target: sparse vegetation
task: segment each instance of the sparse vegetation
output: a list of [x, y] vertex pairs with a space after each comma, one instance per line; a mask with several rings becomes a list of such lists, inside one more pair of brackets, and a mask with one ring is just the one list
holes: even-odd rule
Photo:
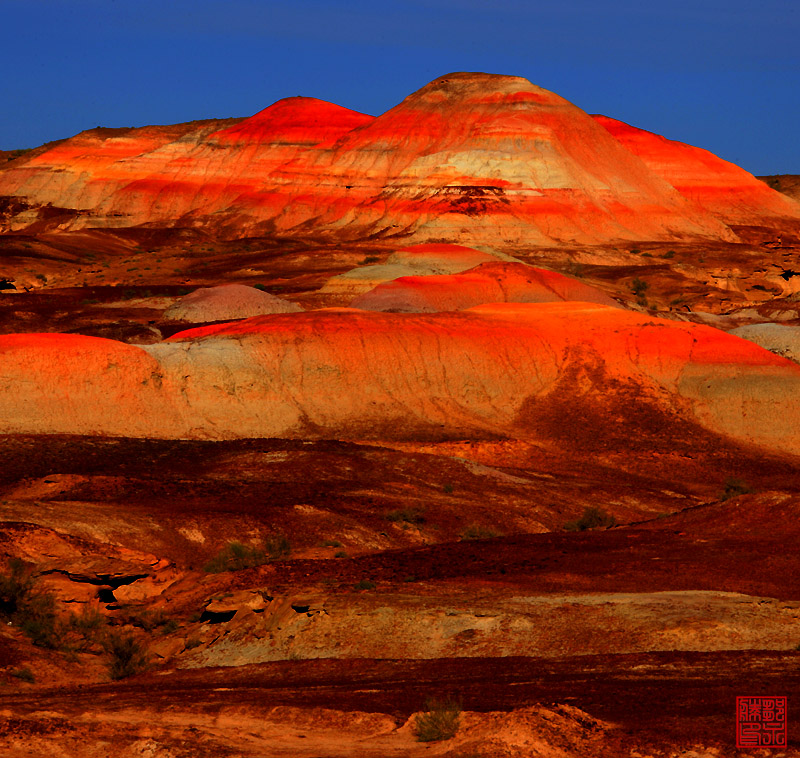
[[447, 494], [452, 494], [454, 490], [453, 484], [447, 483], [443, 486], [443, 491]]
[[361, 265], [372, 264], [376, 263], [380, 260], [378, 256], [370, 255], [371, 256], [367, 256], [361, 261]]
[[675, 250], [669, 250], [664, 253], [662, 257], [666, 259], [673, 259], [676, 253]]
[[354, 585], [354, 590], [370, 590], [375, 589], [376, 583], [368, 579], [362, 579]]
[[648, 290], [649, 286], [647, 282], [637, 277], [632, 280], [631, 285], [631, 290], [636, 297], [641, 297]]
[[344, 545], [338, 540], [332, 539], [334, 540], [325, 540], [320, 543], [320, 547], [331, 547], [340, 548]]
[[262, 291], [266, 291], [267, 289], [266, 285], [259, 283], [252, 285], [255, 289]]
[[186, 639], [185, 644], [185, 649], [190, 650], [195, 648], [203, 644], [202, 640], [199, 637], [193, 636]]
[[617, 522], [615, 518], [601, 509], [594, 506], [586, 507], [584, 512], [580, 518], [566, 523], [564, 527], [565, 531], [583, 531], [604, 528], [609, 528], [615, 526]]
[[641, 250], [637, 248], [633, 248], [629, 251], [631, 254], [638, 255], [641, 253]]
[[334, 555], [335, 558], [347, 558], [349, 557], [347, 552], [343, 550], [338, 550]]
[[412, 507], [395, 510], [384, 514], [384, 518], [389, 521], [395, 523], [421, 524], [425, 522], [424, 511], [418, 508]]
[[37, 646], [55, 649], [60, 646], [62, 630], [56, 612], [55, 597], [49, 592], [38, 587], [30, 569], [20, 559], [12, 559], [8, 565], [8, 573], [0, 574], [0, 615], [7, 617]]
[[723, 501], [745, 494], [752, 493], [754, 490], [747, 483], [740, 479], [734, 477], [726, 479], [723, 490], [720, 494], [719, 499]]
[[245, 545], [237, 541], [229, 543], [213, 558], [204, 566], [204, 570], [209, 573], [219, 573], [246, 569], [267, 563], [267, 557], [264, 551], [258, 547]]
[[463, 541], [467, 541], [491, 539], [502, 535], [499, 532], [489, 527], [474, 524], [466, 527], [460, 534], [460, 539]]
[[10, 672], [11, 676], [28, 683], [34, 683], [35, 677], [32, 671], [27, 667], [15, 669]]
[[451, 698], [441, 700], [433, 698], [426, 702], [426, 711], [417, 715], [415, 719], [413, 729], [418, 741], [423, 742], [429, 742], [447, 740], [453, 738], [459, 729], [462, 710], [461, 703]]
[[112, 631], [107, 634], [103, 644], [104, 649], [109, 657], [109, 675], [112, 680], [123, 679], [141, 672], [148, 668], [150, 661], [150, 656], [146, 646], [137, 639], [132, 633]]
[[283, 535], [278, 535], [267, 538], [264, 543], [263, 547], [243, 544], [237, 541], [230, 542], [213, 558], [204, 566], [204, 570], [209, 573], [220, 573], [230, 571], [237, 571], [262, 565], [271, 560], [276, 560], [287, 557], [292, 549], [287, 537]]

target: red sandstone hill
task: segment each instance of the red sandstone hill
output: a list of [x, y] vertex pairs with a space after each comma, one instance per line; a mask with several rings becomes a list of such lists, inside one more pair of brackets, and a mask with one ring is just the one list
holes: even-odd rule
[[[711, 187], [728, 198], [707, 209], [676, 176], [601, 123], [560, 97], [518, 77], [460, 73], [438, 78], [377, 119], [311, 98], [288, 98], [239, 123], [130, 130], [122, 133], [81, 135], [0, 169], [0, 211], [6, 209], [0, 230], [148, 226], [197, 226], [226, 237], [262, 235], [346, 239], [402, 235], [417, 242], [445, 239], [502, 246], [563, 243], [600, 243], [612, 240], [737, 239], [727, 225], [785, 217], [800, 219], [800, 207], [765, 187], [758, 194], [733, 166]], [[45, 206], [66, 209], [59, 215]], [[708, 179], [693, 178], [698, 188]]]
[[651, 427], [665, 441], [698, 424], [717, 433], [786, 453], [800, 453], [800, 366], [752, 343], [708, 327], [662, 320], [596, 304], [558, 302], [554, 303], [485, 305], [462, 312], [430, 314], [387, 314], [344, 309], [265, 316], [186, 331], [165, 342], [142, 347], [77, 335], [7, 335], [0, 338], [0, 433], [68, 433], [175, 438], [299, 437], [391, 440], [508, 437], [547, 440], [567, 433], [572, 440], [588, 435], [629, 439], [631, 445]]
[[566, 301], [592, 302], [616, 307], [616, 302], [603, 292], [578, 280], [553, 271], [533, 267], [520, 263], [495, 262], [482, 264], [465, 272], [451, 275], [405, 276], [383, 283], [352, 301], [351, 307], [367, 310], [394, 312], [430, 312], [462, 310], [483, 304], [501, 302], [536, 303]]
[[705, 150], [661, 136], [602, 115], [594, 115], [594, 119], [610, 132], [620, 143], [643, 161], [651, 171], [666, 180], [688, 199], [710, 212], [728, 224], [743, 225], [771, 225], [797, 216], [800, 205], [739, 167]]

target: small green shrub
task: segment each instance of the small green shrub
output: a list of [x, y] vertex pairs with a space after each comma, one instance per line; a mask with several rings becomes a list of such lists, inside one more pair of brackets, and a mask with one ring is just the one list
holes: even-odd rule
[[14, 677], [24, 682], [32, 683], [35, 681], [35, 677], [33, 673], [28, 667], [13, 670], [9, 673]]
[[368, 579], [362, 579], [354, 585], [354, 590], [372, 590], [376, 588], [376, 583]]
[[277, 535], [268, 538], [264, 544], [264, 548], [270, 560], [276, 560], [288, 557], [291, 551], [291, 543], [285, 535]]
[[376, 263], [381, 259], [377, 256], [371, 255], [370, 256], [366, 256], [361, 262], [362, 265], [368, 264], [372, 264]]
[[70, 618], [70, 625], [73, 631], [77, 632], [83, 639], [85, 643], [92, 644], [101, 640], [102, 633], [106, 625], [106, 618], [96, 608], [84, 607], [80, 614], [73, 614]]
[[463, 541], [467, 541], [491, 539], [496, 537], [501, 536], [499, 532], [491, 528], [473, 524], [465, 528], [460, 534], [460, 539]]
[[426, 711], [417, 715], [414, 722], [413, 730], [419, 742], [429, 742], [447, 740], [455, 736], [459, 728], [462, 709], [459, 702], [450, 698], [442, 700], [432, 698], [426, 702]]
[[592, 506], [586, 508], [580, 518], [565, 524], [564, 529], [568, 531], [582, 531], [603, 528], [609, 528], [616, 525], [616, 519], [601, 509]]
[[631, 283], [631, 290], [635, 296], [643, 296], [648, 289], [650, 285], [645, 281], [635, 276]]
[[213, 558], [204, 566], [204, 570], [209, 573], [218, 573], [241, 570], [255, 567], [271, 561], [287, 557], [292, 549], [288, 538], [283, 535], [276, 535], [265, 540], [263, 548], [258, 546], [246, 545], [237, 541], [230, 542]]
[[245, 545], [237, 541], [229, 543], [213, 558], [204, 566], [204, 570], [209, 573], [218, 573], [242, 570], [264, 564], [267, 560], [266, 554], [261, 548]]
[[130, 622], [135, 626], [138, 626], [149, 632], [175, 622], [168, 616], [164, 610], [159, 608], [154, 610], [144, 610], [132, 618]]
[[334, 557], [337, 558], [348, 558], [348, 554], [347, 552], [343, 550], [338, 550], [340, 551], [335, 552]]
[[146, 670], [150, 663], [150, 656], [146, 647], [132, 633], [111, 631], [107, 635], [103, 645], [105, 651], [109, 657], [109, 663], [108, 667], [110, 678], [116, 680], [126, 678]]
[[424, 511], [418, 508], [412, 507], [395, 510], [384, 514], [384, 518], [389, 521], [395, 523], [399, 523], [420, 524], [425, 522]]
[[186, 650], [190, 650], [195, 648], [203, 644], [203, 641], [199, 637], [193, 636], [186, 639], [184, 646]]
[[331, 547], [340, 548], [344, 545], [338, 540], [325, 540], [320, 543], [320, 547]]
[[261, 291], [265, 291], [267, 290], [267, 286], [263, 284], [259, 283], [257, 283], [251, 286], [256, 289]]
[[641, 253], [641, 250], [637, 248], [633, 248], [629, 251], [631, 254], [638, 255]]
[[37, 646], [55, 649], [61, 645], [63, 630], [56, 612], [56, 600], [53, 594], [37, 587], [30, 569], [20, 559], [12, 559], [8, 565], [8, 573], [0, 575], [0, 614], [10, 619]]
[[676, 253], [675, 250], [668, 250], [668, 251], [664, 253], [662, 257], [666, 259], [673, 259]]
[[740, 479], [736, 478], [728, 478], [725, 482], [723, 491], [720, 493], [719, 500], [724, 501], [736, 497], [740, 495], [752, 493], [754, 490], [747, 483]]
[[450, 483], [448, 483], [443, 486], [443, 491], [447, 494], [452, 494], [454, 490], [454, 486]]

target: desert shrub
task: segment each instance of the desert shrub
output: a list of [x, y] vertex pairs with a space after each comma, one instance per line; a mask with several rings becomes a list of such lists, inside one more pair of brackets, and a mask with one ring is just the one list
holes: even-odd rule
[[631, 289], [634, 295], [639, 296], [643, 296], [649, 287], [649, 284], [645, 281], [637, 277], [632, 280], [631, 285]]
[[637, 248], [633, 248], [629, 251], [631, 254], [638, 255], [641, 253], [641, 250]]
[[7, 616], [13, 616], [23, 605], [33, 592], [35, 582], [24, 562], [18, 559], [11, 559], [8, 564], [7, 573], [0, 574], [0, 614]]
[[582, 531], [603, 528], [607, 528], [615, 526], [617, 522], [615, 518], [601, 509], [593, 506], [586, 508], [580, 518], [566, 523], [564, 529], [568, 531]]
[[203, 641], [199, 637], [193, 636], [186, 639], [184, 646], [186, 650], [190, 650], [195, 648], [203, 644]]
[[384, 518], [390, 522], [399, 523], [419, 524], [425, 522], [424, 511], [418, 508], [412, 507], [395, 510], [384, 514]]
[[276, 560], [287, 557], [292, 549], [288, 538], [283, 535], [278, 535], [267, 538], [264, 543], [263, 547], [248, 545], [235, 541], [229, 543], [213, 558], [204, 566], [204, 570], [209, 573], [218, 573], [241, 570], [255, 567], [263, 564], [271, 560]]
[[112, 631], [107, 634], [103, 646], [109, 658], [108, 668], [110, 677], [113, 680], [123, 679], [141, 672], [148, 668], [150, 661], [150, 656], [146, 647], [132, 633]]
[[76, 632], [87, 642], [92, 643], [100, 640], [101, 634], [106, 625], [106, 620], [102, 613], [96, 608], [84, 607], [80, 614], [73, 614], [70, 619], [70, 626]]
[[334, 557], [337, 558], [348, 558], [348, 554], [347, 552], [343, 550], [338, 550], [340, 551], [335, 552]]
[[736, 497], [740, 495], [752, 493], [753, 489], [748, 484], [742, 480], [737, 478], [730, 478], [725, 481], [723, 492], [720, 493], [719, 500], [724, 501]]
[[443, 487], [443, 491], [447, 494], [452, 494], [454, 490], [454, 486], [450, 483], [446, 483]]
[[33, 673], [29, 668], [25, 667], [10, 671], [10, 675], [24, 682], [32, 683], [35, 681], [35, 677]]
[[8, 564], [8, 573], [0, 575], [0, 614], [10, 619], [37, 646], [56, 649], [60, 646], [62, 631], [56, 611], [56, 601], [53, 594], [38, 587], [29, 568], [21, 560], [13, 559]]
[[490, 539], [500, 536], [500, 533], [491, 528], [473, 524], [466, 527], [460, 534], [460, 539], [463, 541], [468, 541]]
[[138, 626], [149, 632], [159, 629], [163, 631], [164, 627], [169, 626], [173, 631], [177, 627], [177, 623], [167, 615], [164, 609], [159, 608], [152, 610], [144, 610], [131, 618], [130, 621], [134, 626]]
[[218, 573], [241, 570], [261, 565], [267, 561], [266, 553], [260, 548], [245, 545], [237, 541], [229, 543], [213, 558], [204, 566], [204, 570], [209, 573]]
[[366, 256], [361, 262], [362, 265], [368, 264], [372, 264], [376, 263], [381, 259], [377, 256], [371, 255], [370, 256]]
[[267, 538], [264, 543], [264, 548], [269, 559], [274, 560], [285, 558], [291, 553], [291, 543], [285, 535], [278, 535]]
[[376, 588], [376, 583], [368, 579], [362, 579], [354, 585], [354, 589], [359, 590], [371, 590]]
[[413, 730], [419, 742], [428, 742], [445, 740], [453, 738], [459, 729], [462, 709], [460, 703], [454, 699], [448, 698], [441, 700], [433, 698], [426, 702], [426, 711], [417, 715], [414, 722]]
[[675, 250], [669, 250], [664, 253], [662, 257], [666, 259], [673, 259], [676, 253]]
[[330, 547], [339, 548], [343, 547], [342, 543], [338, 540], [325, 540], [320, 543], [320, 547]]
[[267, 290], [267, 286], [263, 284], [259, 283], [257, 283], [251, 286], [256, 289], [261, 291], [265, 291]]

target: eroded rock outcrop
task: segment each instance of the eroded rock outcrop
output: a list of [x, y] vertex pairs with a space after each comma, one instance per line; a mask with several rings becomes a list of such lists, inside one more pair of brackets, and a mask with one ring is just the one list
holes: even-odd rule
[[[377, 118], [307, 97], [279, 101], [253, 117], [221, 129], [209, 124], [184, 129], [172, 140], [162, 130], [136, 130], [120, 135], [81, 135], [0, 171], [0, 195], [8, 196], [17, 210], [4, 222], [4, 229], [114, 227], [139, 225], [200, 226], [222, 236], [278, 235], [342, 240], [399, 236], [416, 241], [477, 241], [499, 248], [523, 244], [600, 243], [615, 240], [702, 238], [733, 241], [737, 238], [727, 225], [763, 215], [761, 210], [748, 210], [752, 204], [769, 206], [767, 212], [800, 218], [800, 209], [770, 190], [741, 194], [741, 176], [729, 170], [717, 184], [734, 181], [733, 190], [717, 187], [733, 199], [715, 207], [712, 214], [671, 183], [672, 174], [655, 166], [578, 107], [522, 78], [475, 73], [457, 73], [438, 78]], [[66, 209], [54, 215], [49, 206]]]
[[481, 304], [500, 302], [536, 303], [567, 301], [591, 302], [614, 307], [617, 303], [603, 292], [576, 279], [545, 269], [534, 268], [520, 263], [486, 263], [460, 274], [433, 276], [406, 276], [382, 284], [351, 302], [352, 307], [367, 310], [393, 312], [431, 312], [463, 310]]
[[386, 314], [344, 309], [261, 317], [183, 332], [162, 343], [140, 347], [75, 335], [12, 335], [0, 337], [0, 416], [3, 432], [90, 433], [124, 436], [220, 438], [267, 437], [394, 439], [434, 439], [491, 436], [546, 438], [559, 432], [566, 416], [602, 430], [631, 428], [649, 422], [662, 434], [687, 422], [776, 450], [800, 453], [800, 366], [744, 340], [705, 326], [665, 321], [618, 309], [585, 303], [491, 304], [451, 314]]

